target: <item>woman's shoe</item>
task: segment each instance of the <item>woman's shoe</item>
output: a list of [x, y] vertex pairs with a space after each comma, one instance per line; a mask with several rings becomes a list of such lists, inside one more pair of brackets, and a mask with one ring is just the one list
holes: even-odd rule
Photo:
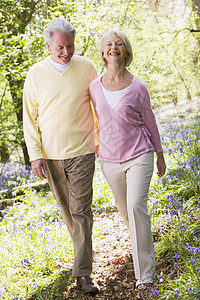
[[153, 279], [151, 278], [145, 278], [147, 279], [137, 280], [136, 284], [136, 288], [142, 290], [140, 289], [145, 289], [145, 288], [153, 286]]
[[143, 284], [139, 284], [137, 287], [137, 289], [141, 290], [144, 289], [149, 288], [147, 287], [152, 287], [153, 285], [153, 283], [141, 283]]

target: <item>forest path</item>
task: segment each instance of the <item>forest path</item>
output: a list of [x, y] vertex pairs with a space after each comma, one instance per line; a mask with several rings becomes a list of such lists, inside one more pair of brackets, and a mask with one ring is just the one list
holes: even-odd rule
[[94, 236], [94, 250], [95, 254], [94, 257], [92, 278], [94, 283], [98, 285], [100, 292], [94, 297], [84, 295], [76, 289], [75, 281], [73, 287], [69, 288], [68, 292], [65, 299], [83, 299], [87, 300], [92, 299], [99, 299], [103, 300], [114, 299], [118, 300], [125, 299], [129, 300], [140, 299], [148, 299], [144, 296], [142, 296], [141, 292], [135, 289], [135, 284], [134, 271], [133, 267], [129, 232], [123, 222], [118, 212], [112, 212], [94, 218], [94, 223], [95, 233], [98, 229], [101, 240]]

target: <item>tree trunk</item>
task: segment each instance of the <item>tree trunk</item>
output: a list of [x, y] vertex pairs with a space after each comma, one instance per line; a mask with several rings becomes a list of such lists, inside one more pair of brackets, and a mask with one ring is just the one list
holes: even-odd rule
[[0, 158], [1, 162], [4, 162], [2, 163], [9, 161], [10, 156], [9, 154], [9, 150], [7, 145], [5, 141], [3, 140], [1, 141], [0, 150]]
[[[46, 179], [40, 182], [37, 182], [30, 184], [16, 187], [0, 191], [0, 198], [4, 198], [2, 199], [8, 198], [12, 198], [17, 196], [22, 195], [25, 193], [25, 189], [30, 188], [31, 188], [37, 191], [38, 192], [44, 189], [49, 189], [49, 185], [47, 180]], [[1, 199], [0, 202], [2, 201]]]
[[[22, 80], [15, 80], [9, 75], [8, 74], [7, 78], [9, 85], [12, 98], [14, 107], [15, 107], [15, 111], [18, 123], [18, 125], [20, 129], [20, 138], [16, 140], [18, 140], [22, 150], [23, 154], [24, 162], [26, 166], [30, 166], [30, 162], [26, 145], [24, 140], [23, 133], [23, 108], [22, 99], [23, 95], [22, 94], [24, 81]], [[20, 90], [20, 94], [19, 92]]]

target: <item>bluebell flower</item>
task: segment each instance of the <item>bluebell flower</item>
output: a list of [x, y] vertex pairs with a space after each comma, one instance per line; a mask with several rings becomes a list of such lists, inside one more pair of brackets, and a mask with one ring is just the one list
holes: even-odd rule
[[164, 280], [162, 276], [163, 275], [157, 275], [157, 279], [161, 282], [165, 281]]
[[176, 253], [175, 254], [176, 259], [180, 258], [180, 255]]
[[167, 198], [168, 201], [172, 201], [173, 200], [173, 196], [172, 195], [168, 195]]
[[21, 261], [21, 264], [24, 265], [25, 264], [30, 265], [29, 261], [25, 259]]
[[[36, 177], [32, 171], [31, 168], [27, 168], [27, 167], [21, 164], [17, 163], [6, 163], [5, 167], [3, 170], [2, 175], [1, 173], [0, 188], [1, 190], [9, 188], [12, 188], [16, 186], [24, 184], [27, 180], [33, 181], [37, 178]], [[17, 193], [13, 192], [13, 196], [17, 195], [15, 194]]]
[[38, 283], [37, 282], [32, 285], [38, 287]]
[[148, 297], [150, 297], [152, 293], [152, 288], [148, 288]]
[[160, 294], [159, 290], [154, 289], [153, 292], [153, 294], [158, 296]]
[[192, 265], [193, 266], [197, 261], [194, 257], [191, 257]]
[[174, 294], [174, 298], [176, 298], [177, 300], [178, 296], [178, 290], [176, 290], [176, 294]]
[[186, 249], [189, 249], [190, 245], [189, 243], [186, 243]]
[[193, 253], [195, 255], [200, 253], [200, 249], [194, 246], [195, 245], [191, 246], [187, 243], [186, 245], [186, 249], [187, 249], [189, 253]]

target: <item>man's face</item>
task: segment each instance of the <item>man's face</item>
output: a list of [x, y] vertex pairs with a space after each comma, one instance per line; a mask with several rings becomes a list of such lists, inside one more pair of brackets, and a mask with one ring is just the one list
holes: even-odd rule
[[63, 65], [69, 63], [71, 59], [74, 54], [75, 50], [74, 39], [72, 35], [73, 34], [63, 34], [62, 32], [56, 31], [58, 32], [54, 32], [51, 37], [51, 43], [46, 43], [47, 47], [52, 54], [52, 60], [55, 61], [55, 62]]

